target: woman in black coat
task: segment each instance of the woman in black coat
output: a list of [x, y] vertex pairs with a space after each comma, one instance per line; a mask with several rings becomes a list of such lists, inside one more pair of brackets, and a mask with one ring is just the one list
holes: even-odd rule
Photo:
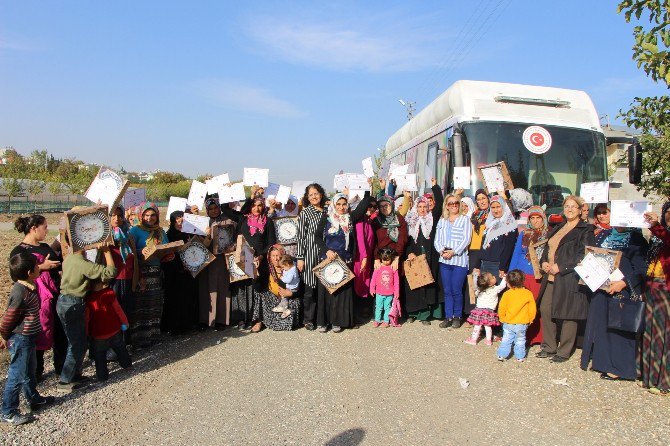
[[[580, 210], [584, 202], [582, 198], [568, 195], [563, 204], [563, 213], [567, 220], [552, 229], [547, 237], [548, 243], [542, 254], [541, 265], [544, 275], [540, 292], [540, 311], [543, 323], [543, 337], [542, 350], [535, 355], [540, 358], [551, 358], [552, 362], [558, 363], [567, 361], [573, 352], [577, 336], [578, 322], [586, 319], [588, 314], [588, 288], [579, 285], [579, 277], [573, 268], [584, 258], [585, 246], [595, 246], [595, 239], [592, 225], [581, 221]], [[560, 324], [560, 344], [557, 340], [557, 331]]]

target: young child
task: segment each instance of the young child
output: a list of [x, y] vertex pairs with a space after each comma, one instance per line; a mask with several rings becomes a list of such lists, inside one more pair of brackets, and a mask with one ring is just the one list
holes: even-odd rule
[[100, 381], [107, 381], [109, 374], [107, 364], [107, 351], [111, 348], [115, 353], [121, 368], [128, 368], [133, 364], [126, 348], [122, 332], [126, 331], [129, 325], [128, 320], [119, 303], [113, 290], [102, 282], [95, 282], [93, 290], [86, 299], [86, 309], [88, 313], [89, 333], [91, 340], [91, 347], [96, 369], [96, 378]]
[[526, 333], [528, 326], [534, 321], [536, 314], [536, 304], [532, 292], [524, 287], [524, 275], [522, 271], [516, 269], [510, 271], [507, 275], [507, 279], [510, 289], [503, 294], [498, 311], [500, 321], [503, 323], [503, 337], [500, 345], [497, 351], [498, 361], [504, 361], [509, 356], [513, 343], [514, 345], [514, 356], [518, 362], [524, 362], [526, 355]]
[[391, 265], [396, 255], [395, 251], [389, 248], [385, 248], [380, 251], [381, 265], [378, 269], [373, 272], [370, 285], [370, 294], [376, 298], [375, 305], [375, 321], [372, 323], [374, 328], [381, 326], [386, 329], [389, 325], [389, 315], [394, 298], [399, 300], [399, 277], [398, 273]]
[[[300, 282], [300, 278], [292, 257], [288, 255], [283, 255], [279, 262], [279, 263], [282, 268], [283, 272], [280, 280], [285, 283], [287, 289], [295, 293], [298, 290]], [[288, 317], [292, 312], [288, 307], [288, 299], [284, 297], [277, 306], [272, 309], [273, 312], [282, 313], [280, 317], [284, 318]]]
[[463, 341], [467, 344], [472, 345], [476, 345], [483, 325], [485, 329], [486, 337], [485, 345], [492, 346], [492, 327], [501, 325], [495, 311], [498, 301], [498, 294], [507, 286], [504, 278], [499, 285], [496, 285], [496, 279], [490, 272], [483, 272], [477, 279], [477, 295], [476, 306], [471, 312], [467, 320], [470, 323], [474, 326], [471, 336]]
[[10, 363], [2, 401], [2, 421], [14, 425], [20, 425], [32, 421], [32, 416], [22, 415], [19, 410], [19, 393], [23, 392], [32, 411], [37, 410], [53, 402], [55, 397], [41, 397], [36, 388], [36, 352], [35, 339], [41, 331], [40, 314], [40, 300], [35, 287], [35, 281], [41, 274], [35, 258], [32, 254], [25, 252], [15, 254], [9, 259], [10, 278], [15, 282], [10, 292], [8, 306], [0, 322], [0, 348], [8, 347], [10, 355]]

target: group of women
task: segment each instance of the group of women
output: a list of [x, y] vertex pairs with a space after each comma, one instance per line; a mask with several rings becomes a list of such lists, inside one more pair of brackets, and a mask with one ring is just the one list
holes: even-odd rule
[[[525, 284], [539, 303], [540, 313], [527, 332], [528, 343], [542, 345], [536, 356], [559, 364], [571, 358], [583, 329], [581, 366], [601, 372], [603, 379], [640, 379], [641, 385], [665, 396], [670, 389], [670, 202], [664, 205], [661, 215], [647, 214], [653, 236], [649, 244], [640, 231], [610, 227], [607, 204], [594, 209], [594, 225], [582, 219], [583, 200], [573, 195], [564, 199], [562, 216], [552, 225], [540, 206], [520, 206], [509, 191], [487, 192], [479, 189], [472, 198], [462, 196], [462, 190], [445, 196], [433, 179], [431, 192], [412, 199], [408, 192], [396, 199], [392, 184], [375, 198], [368, 192], [352, 206], [346, 192], [329, 197], [318, 183], [309, 185], [300, 201], [284, 210], [256, 189], [243, 205], [220, 204], [216, 196], [206, 197], [205, 210], [212, 225], [227, 224], [245, 239], [254, 252], [255, 278], [231, 283], [225, 255], [214, 251], [215, 259], [194, 279], [176, 255], [145, 259], [153, 246], [181, 240], [187, 243], [192, 236], [181, 231], [185, 213], [172, 212], [168, 231], [161, 229], [159, 208], [150, 202], [135, 211], [140, 224], [130, 227], [120, 206], [112, 211], [115, 246], [112, 251], [118, 273], [112, 285], [132, 324], [125, 339], [135, 347], [147, 347], [161, 340], [161, 331], [177, 334], [196, 328], [222, 329], [230, 325], [257, 332], [266, 327], [273, 330], [291, 330], [303, 326], [308, 330], [337, 333], [369, 320], [372, 300], [368, 292], [372, 273], [380, 264], [380, 250], [396, 252], [393, 268], [398, 271], [402, 282], [402, 311], [407, 321], [430, 325], [432, 320], [441, 319], [440, 327], [457, 329], [473, 306], [466, 284], [467, 275], [489, 272], [500, 278], [514, 268], [525, 273]], [[46, 246], [47, 222], [42, 216], [17, 219], [17, 229], [26, 235], [11, 254], [23, 249], [38, 257], [43, 272], [38, 285], [42, 306], [43, 342], [38, 342], [38, 350], [54, 349], [54, 368], [59, 371], [67, 344], [54, 311], [58, 293], [60, 259], [57, 247]], [[580, 283], [574, 268], [583, 259], [586, 246], [596, 246], [622, 252], [619, 268], [625, 277], [594, 293]], [[283, 282], [280, 262], [288, 248], [277, 243], [273, 216], [297, 215], [297, 244], [291, 252], [303, 280], [299, 291], [290, 291]], [[646, 300], [645, 323], [640, 334], [608, 327], [608, 301], [614, 297]], [[354, 273], [355, 279], [333, 291], [322, 284], [313, 269], [325, 260], [339, 257]], [[435, 281], [413, 290], [404, 276], [403, 263], [424, 256]], [[282, 298], [288, 298], [290, 315], [272, 312]], [[532, 260], [534, 245], [545, 242], [534, 268]], [[210, 232], [203, 243], [213, 249]]]

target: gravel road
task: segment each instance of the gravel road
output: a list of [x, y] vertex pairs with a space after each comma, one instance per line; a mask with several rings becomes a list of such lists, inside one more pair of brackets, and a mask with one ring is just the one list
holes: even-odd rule
[[[556, 364], [534, 358], [535, 346], [527, 363], [497, 362], [493, 347], [463, 345], [467, 330], [450, 331], [414, 323], [395, 329], [372, 328], [371, 324], [339, 334], [300, 331], [248, 334], [232, 329], [222, 332], [209, 332], [171, 339], [149, 351], [136, 352], [133, 370], [113, 372], [108, 383], [91, 385], [87, 389], [59, 399], [57, 405], [41, 413], [37, 422], [21, 427], [0, 426], [2, 444], [88, 445], [93, 444], [145, 445], [294, 445], [459, 444], [534, 445], [667, 444], [670, 433], [670, 399], [649, 394], [630, 382], [605, 382], [596, 373], [579, 370], [577, 353], [568, 363]], [[41, 387], [44, 394], [55, 395], [55, 379], [51, 373]], [[465, 377], [471, 384], [464, 390], [458, 380]], [[568, 386], [552, 383], [565, 378]]]

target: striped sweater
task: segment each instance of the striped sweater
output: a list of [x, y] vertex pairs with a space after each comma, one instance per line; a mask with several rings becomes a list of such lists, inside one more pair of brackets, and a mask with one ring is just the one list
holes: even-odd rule
[[24, 281], [18, 281], [13, 286], [10, 292], [8, 306], [6, 311], [0, 320], [0, 334], [4, 340], [8, 340], [14, 334], [20, 334], [26, 336], [36, 335], [41, 332], [40, 315], [40, 300], [34, 285]]
[[[469, 219], [465, 216], [461, 215], [455, 219], [453, 223], [447, 219], [441, 218], [437, 225], [435, 236], [434, 246], [439, 256], [439, 262], [450, 265], [468, 268], [469, 264], [468, 247], [470, 243], [472, 235], [472, 225]], [[450, 249], [454, 251], [454, 256], [448, 260], [443, 258], [441, 254], [444, 249]]]
[[314, 288], [317, 286], [317, 280], [312, 270], [319, 262], [319, 248], [316, 243], [315, 236], [317, 227], [325, 211], [320, 211], [310, 204], [300, 212], [298, 219], [297, 256], [297, 260], [304, 260], [305, 264], [302, 274], [303, 280], [307, 286]]

